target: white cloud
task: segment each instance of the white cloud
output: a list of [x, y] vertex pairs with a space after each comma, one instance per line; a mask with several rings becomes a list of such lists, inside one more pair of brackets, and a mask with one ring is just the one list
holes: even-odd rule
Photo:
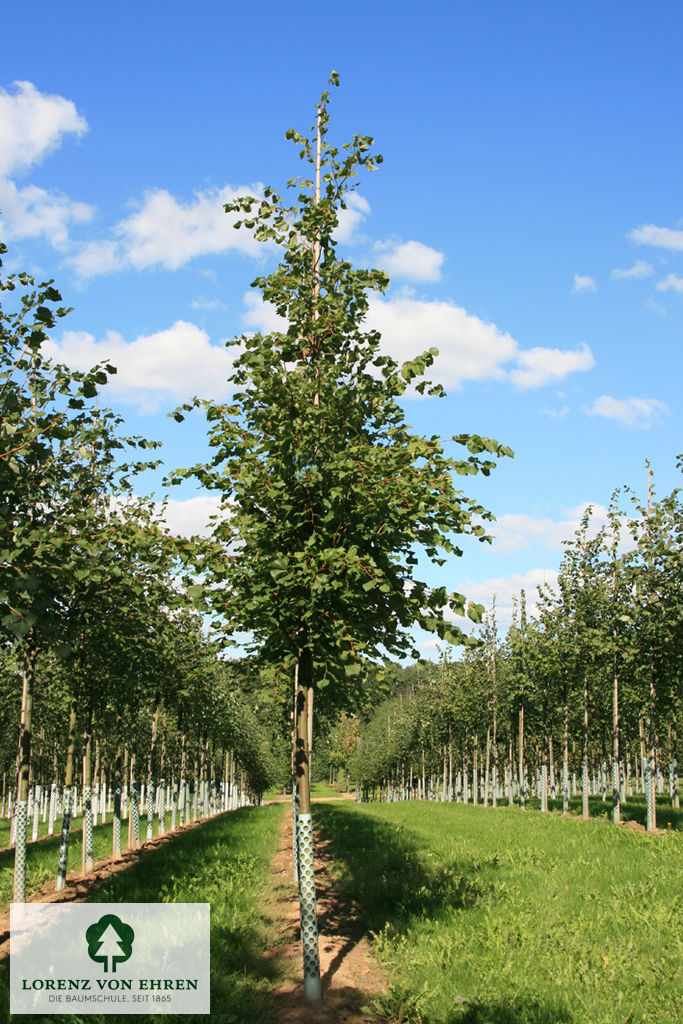
[[345, 200], [347, 208], [338, 210], [338, 224], [334, 234], [334, 239], [338, 242], [345, 244], [356, 244], [359, 240], [358, 231], [371, 210], [369, 203], [355, 191], [346, 195]]
[[595, 360], [589, 347], [584, 343], [578, 350], [565, 350], [537, 347], [518, 352], [517, 360], [520, 368], [510, 371], [510, 380], [521, 390], [540, 387], [562, 379], [570, 373], [591, 369], [595, 364]]
[[46, 237], [55, 248], [64, 248], [68, 241], [69, 226], [90, 220], [95, 210], [87, 204], [73, 201], [68, 196], [31, 185], [18, 187], [12, 176], [30, 169], [60, 145], [67, 134], [82, 135], [89, 127], [72, 102], [59, 96], [40, 93], [30, 82], [16, 82], [14, 94], [0, 88], [0, 230], [5, 240]]
[[88, 243], [69, 260], [81, 276], [86, 277], [131, 268], [139, 270], [154, 267], [176, 270], [196, 257], [211, 254], [216, 255], [234, 251], [254, 257], [263, 254], [262, 244], [255, 240], [252, 232], [246, 229], [235, 230], [233, 225], [240, 215], [224, 213], [223, 205], [242, 195], [258, 193], [263, 186], [226, 186], [221, 189], [196, 193], [191, 201], [184, 204], [164, 189], [154, 189], [147, 192], [135, 212], [117, 224], [113, 230], [114, 238]]
[[[487, 610], [491, 608], [494, 596], [496, 600], [496, 623], [499, 631], [505, 632], [511, 624], [515, 599], [519, 600], [521, 589], [525, 591], [527, 618], [535, 618], [538, 614], [538, 593], [537, 588], [545, 585], [552, 590], [556, 590], [558, 574], [554, 569], [535, 568], [521, 574], [493, 577], [478, 582], [467, 578], [459, 584], [457, 589], [469, 599], [484, 605]], [[457, 623], [462, 624], [463, 619], [456, 619]]]
[[164, 510], [159, 505], [159, 512], [164, 511], [163, 519], [173, 535], [190, 536], [198, 534], [207, 536], [210, 532], [209, 518], [219, 511], [220, 496], [207, 494], [183, 500], [175, 499], [168, 499]]
[[227, 305], [218, 299], [210, 299], [200, 296], [191, 302], [191, 308], [201, 310], [211, 311], [212, 310], [227, 310]]
[[575, 294], [597, 290], [597, 286], [595, 281], [592, 277], [575, 274], [573, 279], [572, 292]]
[[608, 395], [603, 395], [594, 401], [591, 407], [586, 410], [588, 416], [598, 416], [614, 420], [626, 426], [638, 429], [648, 429], [654, 424], [660, 423], [663, 416], [669, 412], [667, 405], [658, 399], [632, 397], [625, 399], [617, 399]]
[[429, 302], [405, 298], [385, 300], [377, 296], [371, 296], [367, 319], [368, 326], [382, 333], [382, 349], [400, 363], [433, 346], [439, 348], [439, 355], [427, 375], [445, 385], [458, 388], [467, 380], [503, 379], [505, 375], [503, 365], [516, 357], [518, 349], [516, 340], [493, 324], [487, 323], [448, 302], [436, 301]]
[[41, 162], [45, 156], [60, 145], [64, 136], [68, 134], [83, 135], [88, 129], [87, 121], [77, 112], [74, 103], [58, 95], [50, 95], [39, 92], [31, 82], [14, 82], [17, 91], [13, 95], [0, 88], [0, 176], [7, 177]]
[[642, 260], [638, 260], [631, 268], [625, 269], [615, 268], [611, 274], [612, 279], [617, 280], [640, 279], [649, 277], [654, 273], [654, 269], [653, 265], [646, 261]]
[[651, 296], [644, 303], [645, 307], [653, 311], [657, 315], [661, 317], [667, 317], [667, 311], [665, 307]]
[[629, 237], [636, 243], [674, 250], [683, 251], [683, 230], [658, 227], [653, 224], [643, 224], [629, 233]]
[[495, 556], [514, 553], [531, 548], [543, 548], [560, 552], [564, 541], [570, 539], [580, 526], [582, 518], [590, 504], [592, 509], [590, 535], [594, 536], [598, 529], [607, 522], [607, 509], [599, 504], [586, 502], [566, 511], [566, 518], [558, 521], [551, 518], [509, 513], [497, 517], [496, 522], [486, 527], [494, 538], [494, 544], [490, 550]]
[[657, 290], [660, 291], [674, 290], [679, 292], [683, 292], [683, 279], [674, 274], [669, 274], [668, 276], [657, 284]]
[[570, 411], [569, 405], [564, 405], [558, 409], [550, 408], [544, 408], [539, 410], [540, 413], [552, 419], [564, 419]]
[[242, 318], [246, 326], [256, 332], [266, 334], [287, 332], [288, 322], [285, 318], [279, 316], [274, 306], [270, 303], [263, 300], [260, 293], [253, 290], [245, 293], [243, 298], [246, 308]]
[[211, 345], [207, 333], [189, 322], [178, 321], [168, 329], [127, 342], [119, 333], [111, 331], [99, 342], [88, 332], [66, 332], [59, 343], [48, 342], [48, 355], [76, 369], [85, 370], [100, 362], [109, 362], [117, 367], [117, 374], [112, 377], [108, 389], [121, 400], [138, 404], [144, 412], [155, 412], [167, 400], [185, 400], [195, 394], [205, 398], [221, 398], [228, 393], [226, 379], [232, 369], [232, 358], [228, 349]]
[[[592, 353], [586, 345], [577, 350], [566, 351], [547, 348], [520, 349], [516, 340], [493, 324], [482, 320], [450, 302], [418, 300], [404, 296], [386, 299], [374, 295], [369, 298], [367, 325], [382, 334], [382, 350], [400, 363], [431, 347], [439, 348], [439, 353], [432, 367], [427, 371], [427, 377], [448, 387], [459, 388], [467, 380], [511, 380], [519, 389], [536, 388], [558, 380], [575, 371], [588, 369], [594, 365]], [[506, 364], [517, 362], [517, 368], [506, 370]]]
[[0, 230], [5, 240], [46, 237], [55, 248], [62, 249], [67, 245], [70, 225], [89, 221], [94, 213], [94, 208], [84, 203], [75, 202], [67, 196], [30, 185], [19, 189], [12, 180], [0, 178]]
[[389, 275], [417, 281], [431, 282], [441, 280], [441, 268], [445, 258], [444, 254], [418, 241], [409, 241], [404, 243], [392, 242], [379, 242], [375, 244], [375, 249], [380, 255], [380, 262], [382, 267]]

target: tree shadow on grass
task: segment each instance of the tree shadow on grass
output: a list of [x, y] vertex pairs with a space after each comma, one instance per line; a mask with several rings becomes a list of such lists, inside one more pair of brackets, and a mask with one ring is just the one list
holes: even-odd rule
[[432, 1011], [428, 1005], [430, 997], [425, 988], [420, 992], [416, 992], [399, 979], [388, 990], [373, 1001], [370, 1010], [374, 1011], [376, 1019], [387, 1024], [572, 1024], [574, 1018], [562, 1000], [552, 998], [545, 1002], [533, 997], [519, 997], [514, 1000], [480, 1000], [472, 1001], [458, 996], [452, 1009], [447, 1007]]
[[324, 839], [331, 840], [335, 859], [343, 868], [342, 883], [350, 895], [360, 906], [360, 918], [366, 931], [377, 931], [389, 924], [396, 926], [407, 924], [413, 917], [434, 917], [447, 909], [464, 909], [474, 907], [493, 887], [492, 870], [496, 863], [486, 864], [486, 872], [471, 861], [442, 863], [421, 848], [418, 838], [400, 826], [363, 815], [343, 806], [316, 805], [316, 820]]
[[[555, 1001], [550, 1004], [543, 1004], [535, 1000], [513, 1002], [476, 1002], [455, 1010], [444, 1017], [439, 1017], [439, 1024], [571, 1024], [574, 1018], [566, 1006]], [[430, 1017], [422, 1017], [422, 1024], [430, 1024]]]

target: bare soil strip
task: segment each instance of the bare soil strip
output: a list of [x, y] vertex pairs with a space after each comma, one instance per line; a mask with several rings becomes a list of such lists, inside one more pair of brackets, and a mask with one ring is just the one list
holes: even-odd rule
[[315, 866], [318, 918], [320, 935], [319, 945], [323, 998], [319, 1005], [305, 1006], [303, 999], [302, 966], [298, 893], [293, 881], [292, 830], [291, 814], [287, 814], [279, 848], [273, 867], [275, 911], [281, 937], [281, 943], [265, 955], [269, 959], [276, 958], [286, 964], [287, 978], [274, 995], [275, 1019], [279, 1024], [367, 1024], [378, 1019], [371, 1013], [363, 1012], [362, 1007], [371, 1005], [373, 998], [387, 987], [385, 972], [371, 954], [369, 944], [357, 922], [357, 906], [341, 896], [331, 869], [332, 855], [329, 842], [322, 842], [316, 833], [315, 840]]

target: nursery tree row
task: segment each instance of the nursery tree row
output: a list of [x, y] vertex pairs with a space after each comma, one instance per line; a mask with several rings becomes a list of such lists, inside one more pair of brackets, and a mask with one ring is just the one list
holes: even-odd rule
[[364, 726], [358, 718], [341, 719], [331, 735], [332, 758], [351, 772], [363, 788], [382, 787], [384, 792], [491, 802], [517, 800], [523, 808], [533, 793], [546, 811], [552, 798], [559, 799], [566, 814], [571, 799], [581, 792], [583, 817], [589, 817], [589, 795], [600, 794], [618, 823], [622, 805], [634, 792], [646, 796], [648, 829], [655, 828], [656, 793], [667, 793], [674, 807], [679, 807], [680, 717], [682, 709], [683, 627], [683, 509], [678, 490], [658, 501], [648, 474], [648, 498], [642, 503], [626, 490], [615, 493], [605, 522], [598, 523], [589, 508], [574, 538], [566, 544], [556, 588], [540, 588], [535, 616], [529, 616], [524, 591], [515, 603], [512, 623], [504, 638], [497, 631], [495, 601], [484, 622], [480, 649], [466, 651], [462, 662], [444, 656], [439, 666], [427, 665], [403, 671], [412, 679]]
[[114, 855], [121, 850], [121, 798], [128, 796], [134, 822], [132, 843], [139, 842], [138, 780], [145, 778], [149, 813], [156, 784], [164, 775], [174, 786], [191, 779], [195, 787], [224, 776], [224, 762], [239, 770], [254, 793], [263, 792], [273, 773], [270, 741], [235, 694], [236, 676], [204, 637], [199, 617], [191, 611], [178, 570], [178, 540], [169, 535], [153, 502], [131, 495], [131, 478], [155, 464], [145, 457], [156, 443], [119, 435], [120, 419], [97, 405], [97, 392], [116, 368], [105, 364], [83, 374], [49, 359], [49, 332], [67, 311], [51, 281], [39, 285], [26, 273], [2, 278], [0, 377], [0, 709], [4, 808], [12, 807], [16, 851], [15, 900], [24, 899], [28, 801], [39, 813], [47, 788], [62, 787], [62, 834], [58, 886], [64, 881], [74, 785], [79, 782], [84, 813], [84, 867], [92, 867], [92, 793], [95, 768], [114, 790]]

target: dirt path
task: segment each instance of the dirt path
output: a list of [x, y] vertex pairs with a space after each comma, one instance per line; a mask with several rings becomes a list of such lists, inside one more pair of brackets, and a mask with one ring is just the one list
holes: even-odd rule
[[371, 1013], [363, 1012], [362, 1007], [371, 1005], [373, 997], [387, 987], [384, 970], [371, 955], [369, 945], [357, 923], [357, 907], [340, 895], [331, 871], [332, 855], [329, 842], [321, 842], [317, 834], [315, 863], [317, 902], [320, 935], [319, 943], [323, 996], [322, 1003], [308, 1008], [303, 1002], [302, 967], [298, 894], [293, 882], [292, 831], [291, 815], [287, 814], [273, 870], [275, 896], [281, 943], [267, 954], [267, 959], [276, 958], [286, 963], [288, 979], [276, 992], [274, 999], [277, 1024], [363, 1024], [378, 1019]]

